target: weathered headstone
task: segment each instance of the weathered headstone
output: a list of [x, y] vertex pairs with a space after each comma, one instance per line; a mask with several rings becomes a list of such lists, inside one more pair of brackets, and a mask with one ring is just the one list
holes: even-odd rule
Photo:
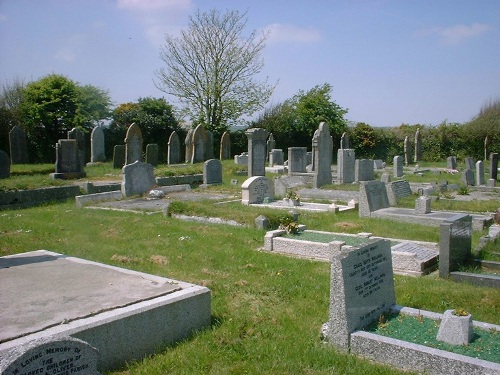
[[220, 160], [214, 159], [209, 160], [205, 161], [203, 171], [203, 184], [207, 185], [216, 184], [222, 184], [222, 165]]
[[267, 217], [263, 215], [259, 215], [255, 220], [255, 227], [258, 229], [262, 229], [266, 230], [269, 229], [269, 220]]
[[447, 278], [450, 272], [457, 271], [460, 267], [466, 263], [470, 254], [472, 246], [472, 216], [464, 214], [458, 214], [442, 222], [440, 226], [439, 276], [443, 278]]
[[344, 132], [341, 137], [340, 144], [340, 149], [350, 149], [350, 143], [349, 136], [347, 132]]
[[498, 153], [490, 153], [490, 160], [489, 171], [490, 179], [497, 180], [498, 168], [498, 162], [499, 158]]
[[486, 161], [488, 158], [488, 151], [489, 141], [488, 136], [486, 136], [484, 142], [484, 160]]
[[74, 128], [67, 132], [67, 138], [76, 140], [77, 151], [78, 155], [78, 160], [81, 165], [82, 170], [83, 169], [85, 165], [85, 137], [83, 131], [78, 128]]
[[270, 133], [266, 144], [266, 159], [267, 161], [270, 156], [270, 152], [274, 149], [276, 149], [276, 143], [274, 137], [272, 133]]
[[[210, 149], [211, 145], [210, 141], [210, 137], [208, 133], [202, 124], [200, 124], [194, 129], [192, 137], [192, 151], [191, 162], [192, 164], [205, 161], [209, 159]], [[213, 148], [211, 153], [213, 154]]]
[[427, 214], [431, 212], [431, 198], [427, 196], [419, 196], [415, 201], [415, 213], [420, 215]]
[[284, 163], [284, 154], [283, 150], [279, 149], [272, 149], [269, 154], [269, 164], [270, 166], [274, 166], [283, 165]]
[[153, 167], [158, 165], [158, 144], [147, 144], [146, 149], [146, 163], [151, 164]]
[[231, 145], [230, 134], [227, 130], [226, 132], [224, 132], [221, 138], [220, 145], [220, 160], [224, 160], [231, 159]]
[[9, 178], [10, 176], [11, 161], [8, 155], [5, 151], [1, 150], [0, 151], [0, 178]]
[[397, 206], [398, 199], [410, 196], [412, 195], [410, 184], [405, 180], [400, 180], [398, 181], [394, 181], [387, 184], [386, 187], [388, 197], [389, 205], [392, 206]]
[[391, 175], [389, 173], [385, 172], [381, 174], [380, 180], [385, 183], [386, 183], [386, 184], [391, 182]]
[[474, 186], [475, 182], [475, 180], [474, 173], [472, 169], [467, 169], [461, 173], [461, 180], [464, 185], [469, 186]]
[[78, 152], [77, 141], [74, 139], [60, 139], [56, 145], [56, 154], [55, 173], [50, 174], [53, 179], [70, 179], [81, 178], [87, 176], [79, 159], [81, 153]]
[[102, 127], [97, 126], [92, 130], [91, 137], [91, 163], [102, 162], [106, 161], [105, 152], [105, 144], [104, 133]]
[[136, 123], [132, 123], [129, 127], [126, 134], [125, 143], [126, 148], [125, 159], [125, 164], [131, 164], [137, 161], [142, 162], [143, 144], [143, 137], [140, 128]]
[[123, 179], [121, 189], [123, 196], [127, 197], [142, 194], [152, 189], [156, 184], [153, 167], [147, 163], [143, 163], [139, 161], [136, 161], [131, 164], [125, 165], [122, 169]]
[[167, 158], [167, 162], [169, 165], [172, 164], [177, 164], [181, 162], [181, 153], [180, 140], [178, 134], [174, 131], [173, 131], [170, 136], [168, 141]]
[[410, 162], [411, 158], [410, 149], [411, 151], [409, 139], [407, 135], [404, 140], [404, 149], [405, 161], [405, 165], [408, 166]]
[[382, 239], [378, 239], [359, 247], [342, 246], [340, 251], [335, 251], [331, 261], [330, 298], [330, 308], [329, 321], [326, 325], [325, 333], [327, 340], [341, 350], [348, 351], [350, 344], [350, 334], [368, 325], [382, 314], [395, 305], [395, 293], [393, 277], [393, 272], [390, 241]]
[[125, 164], [126, 145], [115, 145], [113, 151], [113, 168], [122, 168]]
[[393, 174], [395, 178], [403, 177], [404, 173], [403, 166], [403, 158], [400, 156], [394, 156], [393, 161]]
[[11, 164], [28, 164], [28, 157], [27, 138], [25, 132], [20, 126], [16, 125], [10, 130], [9, 134], [10, 154]]
[[454, 170], [456, 170], [457, 166], [456, 156], [449, 156], [447, 159], [447, 169]]
[[288, 171], [290, 176], [294, 173], [305, 173], [307, 165], [307, 147], [288, 147]]
[[382, 181], [365, 181], [360, 183], [359, 204], [359, 217], [371, 216], [371, 212], [373, 212], [383, 208], [388, 208], [389, 206], [388, 194], [387, 193], [386, 186]]
[[418, 128], [415, 134], [415, 145], [414, 161], [415, 163], [419, 162], [422, 158], [421, 152], [422, 148], [422, 141], [420, 132], [420, 128]]
[[242, 185], [242, 204], [246, 205], [263, 203], [266, 198], [273, 200], [274, 198], [274, 185], [273, 181], [269, 179], [264, 176], [254, 176], [247, 179]]
[[264, 129], [260, 128], [253, 128], [246, 131], [245, 133], [248, 139], [248, 177], [259, 176], [265, 176], [266, 152], [266, 143], [268, 136], [268, 131]]
[[50, 338], [38, 339], [25, 346], [20, 346], [15, 348], [5, 357], [0, 359], [0, 373], [3, 375], [54, 374], [99, 375], [97, 369], [98, 351], [87, 343], [83, 341], [70, 337], [58, 339]]
[[356, 182], [365, 181], [370, 181], [374, 179], [374, 175], [373, 160], [369, 159], [357, 159], [355, 162], [355, 180]]
[[185, 162], [187, 163], [191, 163], [193, 149], [192, 138], [194, 130], [193, 128], [189, 129], [185, 138]]
[[339, 149], [337, 153], [337, 179], [338, 183], [343, 184], [349, 184], [355, 181], [355, 151], [352, 149]]
[[318, 188], [327, 184], [332, 184], [332, 176], [331, 167], [332, 161], [333, 143], [328, 126], [325, 122], [321, 122], [313, 138], [313, 143], [315, 151], [313, 156], [314, 160], [314, 165], [313, 188]]
[[247, 166], [248, 164], [248, 153], [246, 152], [244, 152], [239, 155], [235, 155], [234, 157], [234, 161], [236, 163], [234, 164]]
[[484, 172], [485, 174], [484, 167], [484, 162], [481, 160], [480, 160], [476, 162], [476, 185], [484, 185], [485, 183], [485, 179]]
[[474, 168], [474, 159], [471, 157], [466, 157], [464, 160], [466, 170], [469, 169], [473, 170]]

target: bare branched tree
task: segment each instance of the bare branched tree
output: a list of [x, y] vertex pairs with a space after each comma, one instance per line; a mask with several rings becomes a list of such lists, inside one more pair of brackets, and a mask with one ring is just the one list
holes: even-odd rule
[[265, 44], [268, 34], [263, 34], [259, 39], [254, 31], [247, 37], [242, 36], [246, 23], [246, 13], [241, 14], [237, 11], [227, 11], [223, 14], [217, 10], [212, 10], [206, 13], [197, 12], [190, 20], [188, 28], [181, 31], [179, 38], [169, 35], [165, 36], [165, 44], [161, 47], [160, 58], [166, 65], [155, 74], [159, 81], [155, 83], [160, 90], [177, 98], [184, 112], [196, 123], [203, 123], [208, 129], [217, 133], [221, 133], [243, 116], [250, 115], [263, 108], [271, 96], [275, 86], [268, 84], [267, 76], [264, 82], [256, 82], [255, 77], [262, 70], [264, 63], [260, 56]]

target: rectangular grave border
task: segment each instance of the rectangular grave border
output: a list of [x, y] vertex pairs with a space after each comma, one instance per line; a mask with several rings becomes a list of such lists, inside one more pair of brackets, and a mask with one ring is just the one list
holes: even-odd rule
[[25, 208], [39, 205], [50, 202], [61, 202], [74, 197], [80, 194], [80, 187], [76, 185], [71, 186], [49, 187], [36, 189], [22, 190], [8, 191], [0, 193], [0, 210], [9, 209]]

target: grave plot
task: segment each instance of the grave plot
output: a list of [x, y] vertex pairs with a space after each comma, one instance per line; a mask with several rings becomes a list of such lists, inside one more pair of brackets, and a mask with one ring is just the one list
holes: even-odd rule
[[[332, 256], [336, 255], [342, 246], [359, 246], [370, 242], [379, 237], [372, 237], [371, 233], [349, 234], [308, 230], [304, 226], [300, 226], [300, 231], [296, 234], [287, 234], [286, 230], [276, 230], [267, 232], [264, 241], [264, 250], [282, 253], [305, 258], [330, 261]], [[427, 274], [437, 269], [439, 249], [436, 243], [403, 240], [399, 239], [387, 239], [390, 241], [393, 272], [399, 274], [406, 275], [419, 276]]]
[[[396, 305], [390, 245], [388, 240], [376, 239], [357, 247], [344, 245], [332, 258], [331, 269], [330, 304], [330, 317], [328, 322], [323, 325], [322, 332], [323, 339], [333, 345], [336, 349], [354, 354], [403, 369], [432, 374], [500, 374], [500, 363], [498, 363], [427, 346], [367, 331], [365, 328], [382, 321], [382, 317], [395, 313], [422, 316], [433, 319], [442, 319], [443, 315], [426, 311], [410, 309]], [[470, 320], [474, 333], [480, 335], [479, 329], [500, 333], [500, 326]], [[457, 332], [445, 332], [445, 336], [453, 335]]]
[[[170, 345], [186, 338], [195, 331], [209, 326], [211, 321], [210, 290], [197, 285], [88, 261], [43, 250], [39, 250], [0, 258], [0, 293], [2, 297], [0, 343], [0, 369], [11, 368], [16, 369], [16, 361], [23, 356], [25, 348], [36, 347], [29, 353], [35, 353], [30, 358], [51, 373], [66, 373], [56, 366], [46, 367], [55, 363], [51, 356], [38, 355], [47, 341], [65, 340], [64, 343], [54, 344], [57, 348], [74, 347], [68, 340], [77, 339], [83, 342], [81, 350], [95, 348], [98, 354], [97, 367], [98, 371], [107, 371], [152, 354], [162, 345]], [[68, 358], [58, 357], [57, 361], [80, 366], [89, 366], [96, 361], [90, 357], [78, 362], [74, 350], [67, 350]], [[84, 371], [79, 373], [90, 374], [95, 372]]]

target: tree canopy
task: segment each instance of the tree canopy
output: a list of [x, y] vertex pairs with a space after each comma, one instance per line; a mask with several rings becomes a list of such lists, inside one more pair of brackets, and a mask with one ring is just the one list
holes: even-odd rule
[[206, 13], [198, 11], [194, 16], [190, 17], [187, 29], [182, 30], [179, 38], [168, 34], [165, 38], [165, 43], [161, 48], [160, 57], [165, 66], [156, 72], [157, 87], [164, 92], [177, 98], [184, 114], [188, 115], [195, 125], [201, 123], [218, 136], [243, 116], [250, 115], [263, 108], [272, 94], [275, 86], [268, 84], [267, 78], [262, 82], [256, 82], [255, 77], [262, 70], [264, 63], [260, 56], [265, 44], [267, 34], [258, 37], [254, 30], [248, 37], [243, 34], [246, 23], [246, 13], [241, 14], [237, 11], [228, 11], [224, 13], [214, 9]]

